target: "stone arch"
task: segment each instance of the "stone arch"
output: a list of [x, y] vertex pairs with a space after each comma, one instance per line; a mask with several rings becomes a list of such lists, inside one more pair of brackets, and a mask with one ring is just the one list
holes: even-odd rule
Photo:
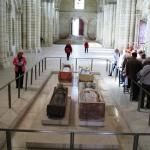
[[84, 25], [84, 26], [83, 29], [84, 27], [83, 36], [87, 37], [87, 22], [88, 22], [86, 18], [84, 18], [81, 16], [75, 16], [71, 18], [70, 23], [70, 35], [72, 32], [72, 20], [75, 19], [81, 19], [83, 21]]

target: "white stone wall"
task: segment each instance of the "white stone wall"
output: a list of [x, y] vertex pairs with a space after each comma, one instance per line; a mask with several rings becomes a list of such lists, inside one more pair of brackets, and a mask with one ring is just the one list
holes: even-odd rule
[[75, 10], [74, 7], [74, 0], [62, 0], [62, 1], [60, 5], [60, 15], [59, 19], [60, 29], [59, 27], [60, 38], [64, 38], [70, 35], [71, 33], [71, 22], [73, 18], [81, 18], [84, 22], [84, 36], [87, 36], [96, 37], [96, 33], [97, 19], [97, 1], [95, 0], [85, 0], [85, 9], [83, 10]]
[[41, 31], [40, 35], [43, 39], [43, 46], [47, 46], [47, 47], [52, 45], [53, 41], [53, 29], [54, 31], [53, 27], [54, 13], [54, 11], [53, 13], [54, 9], [53, 7], [54, 3], [52, 0], [50, 1], [43, 1], [41, 4]]
[[116, 17], [116, 4], [106, 4], [104, 7], [104, 19], [103, 34], [103, 46], [106, 47], [110, 48], [114, 47], [115, 31], [115, 24], [116, 20], [115, 15]]
[[135, 39], [138, 44], [138, 39], [139, 31], [138, 33], [139, 27], [140, 20], [143, 20], [147, 22], [147, 26], [145, 36], [145, 44], [143, 46], [147, 54], [147, 56], [150, 56], [150, 1], [148, 0], [139, 0], [137, 4], [136, 10], [137, 8], [136, 23], [136, 31], [135, 33], [137, 38]]
[[127, 44], [131, 42], [134, 42], [135, 23], [136, 15], [135, 16], [136, 10], [136, 0], [117, 0], [117, 8], [116, 25], [115, 42], [115, 47], [118, 47], [120, 49], [126, 48]]

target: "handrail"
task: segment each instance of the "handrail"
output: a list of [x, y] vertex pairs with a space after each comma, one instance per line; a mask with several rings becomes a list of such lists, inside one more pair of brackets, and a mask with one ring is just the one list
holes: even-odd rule
[[[0, 86], [0, 91], [4, 89], [4, 88], [8, 86], [8, 84], [12, 83], [13, 82], [17, 79], [21, 78], [23, 75], [20, 76], [11, 80], [3, 86], [1, 88]], [[43, 57], [42, 59], [41, 59], [36, 63], [32, 66], [34, 66], [44, 59]], [[25, 73], [31, 70], [33, 67], [30, 67]]]
[[[21, 76], [17, 78], [15, 78], [11, 80], [3, 86], [1, 88], [0, 86], [0, 91], [4, 89], [4, 88], [8, 86], [8, 84], [9, 84], [15, 81], [15, 80], [20, 78]], [[101, 58], [74, 58], [70, 57], [70, 59], [96, 59], [105, 60], [109, 62], [111, 62], [111, 60], [107, 59], [103, 58], [105, 59]], [[65, 57], [44, 57], [42, 58], [32, 66], [35, 66], [36, 65], [44, 59], [49, 58], [60, 58], [58, 59], [63, 58], [67, 58]], [[27, 72], [33, 68], [34, 67], [30, 67], [26, 72]], [[23, 75], [22, 74], [22, 76], [23, 76]]]
[[69, 134], [73, 132], [75, 134], [84, 134], [88, 135], [86, 134], [91, 135], [91, 134], [94, 135], [92, 134], [97, 135], [134, 135], [138, 134], [142, 136], [150, 136], [150, 133], [144, 132], [123, 132], [109, 131], [111, 132], [105, 131], [73, 131], [75, 130], [68, 131], [64, 130], [66, 131], [51, 130], [35, 129], [16, 129], [4, 128], [0, 128], [0, 131], [4, 131], [15, 132], [33, 132], [48, 133], [58, 133], [65, 134]]
[[[20, 82], [20, 78], [25, 75], [26, 76], [25, 83], [25, 90], [27, 90], [28, 82], [28, 72], [31, 71], [31, 76], [30, 83], [32, 86], [33, 78], [33, 71], [35, 75], [35, 81], [37, 78], [37, 65], [38, 67], [38, 73], [39, 77], [41, 74], [44, 70], [45, 69], [46, 71], [46, 60], [49, 58], [56, 58], [60, 59], [60, 69], [61, 71], [62, 59], [63, 58], [67, 58], [65, 57], [44, 57], [42, 58], [38, 61], [30, 68], [23, 74], [16, 78], [11, 80], [12, 81], [10, 81], [5, 85], [0, 88], [0, 91], [7, 87], [8, 87], [8, 105], [10, 109], [11, 107], [11, 83], [14, 82], [14, 81], [19, 79], [19, 84]], [[76, 65], [75, 69], [77, 72], [78, 60], [81, 59], [87, 59], [85, 60], [90, 59], [91, 61], [91, 72], [93, 69], [93, 63], [94, 59], [105, 60], [106, 62], [106, 71], [108, 71], [109, 70], [110, 72], [110, 65], [111, 61], [109, 59], [99, 58], [69, 58], [71, 59], [75, 59], [75, 67]], [[18, 86], [18, 98], [20, 98], [20, 86]], [[34, 71], [35, 68], [35, 73]]]
[[48, 130], [43, 130], [37, 129], [39, 130], [27, 129], [12, 129], [0, 128], [0, 131], [6, 132], [6, 138], [7, 150], [12, 150], [12, 144], [11, 140], [12, 136], [11, 137], [13, 131], [14, 132], [23, 132], [28, 133], [26, 132], [35, 133], [49, 133], [62, 134], [66, 134], [70, 135], [70, 141], [69, 146], [70, 144], [70, 150], [74, 150], [75, 146], [74, 142], [75, 140], [75, 134], [84, 135], [111, 135], [109, 136], [114, 135], [131, 136], [133, 136], [133, 145], [132, 149], [134, 150], [138, 150], [138, 144], [140, 135], [141, 136], [150, 136], [150, 133], [145, 133], [141, 132], [137, 133], [125, 132], [116, 132], [100, 131], [96, 132], [98, 131], [64, 131]]

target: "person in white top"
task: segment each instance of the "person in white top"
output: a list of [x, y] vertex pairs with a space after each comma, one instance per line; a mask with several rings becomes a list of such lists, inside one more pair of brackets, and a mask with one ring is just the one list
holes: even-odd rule
[[[146, 60], [145, 60], [143, 69], [142, 69], [139, 71], [140, 81], [142, 85], [142, 87], [150, 93], [150, 58], [146, 58]], [[141, 108], [144, 108], [144, 99], [146, 95], [147, 97], [146, 108], [150, 108], [150, 95], [146, 94], [143, 90], [142, 92], [142, 95]]]
[[110, 74], [109, 72], [109, 76], [112, 76], [112, 74], [115, 68], [118, 66], [120, 54], [119, 51], [119, 49], [115, 49], [112, 60], [112, 68]]

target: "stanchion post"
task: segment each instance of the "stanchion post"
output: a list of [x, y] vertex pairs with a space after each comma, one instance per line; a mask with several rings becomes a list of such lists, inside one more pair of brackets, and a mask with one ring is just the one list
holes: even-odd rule
[[43, 71], [43, 58], [42, 60], [42, 73]]
[[108, 69], [109, 73], [110, 75], [110, 71], [111, 67], [110, 69], [111, 64], [109, 60], [109, 69], [108, 67], [109, 71]]
[[20, 82], [21, 78], [22, 75], [19, 75], [18, 80], [19, 81], [18, 84], [18, 98], [20, 98], [20, 84], [21, 80]]
[[60, 71], [61, 69], [61, 64], [62, 58], [60, 56]]
[[39, 62], [39, 77], [40, 75], [40, 60]]
[[37, 66], [35, 64], [35, 80], [37, 80]]
[[33, 67], [31, 70], [31, 78], [30, 83], [32, 86], [33, 81], [32, 83], [33, 79]]
[[28, 72], [26, 72], [26, 76], [25, 85], [25, 90], [27, 90], [28, 80]]
[[74, 150], [74, 133], [72, 131], [70, 134], [70, 150]]
[[148, 124], [150, 127], [150, 114], [149, 112], [149, 117]]
[[11, 137], [11, 132], [10, 131], [6, 131], [6, 138], [7, 146], [7, 150], [12, 150]]
[[132, 86], [133, 88], [133, 80], [131, 80], [130, 91], [129, 95], [130, 93], [130, 101], [132, 101], [133, 91]]
[[138, 150], [138, 144], [139, 136], [140, 135], [136, 134], [134, 136], [133, 146], [133, 150]]
[[142, 99], [142, 95], [143, 91], [142, 86], [141, 84], [140, 89], [138, 100], [138, 106], [137, 110], [140, 112], [141, 105]]
[[47, 60], [45, 56], [45, 69], [46, 71]]
[[8, 103], [10, 109], [11, 107], [11, 83], [9, 83], [8, 86]]
[[120, 86], [120, 80], [121, 76], [120, 72], [121, 72], [119, 68], [118, 68], [119, 80], [119, 88]]
[[108, 70], [108, 59], [106, 59], [106, 73]]
[[93, 57], [91, 60], [91, 72], [93, 69]]
[[76, 70], [74, 71], [77, 71], [77, 57], [76, 60], [76, 64], [75, 68]]

